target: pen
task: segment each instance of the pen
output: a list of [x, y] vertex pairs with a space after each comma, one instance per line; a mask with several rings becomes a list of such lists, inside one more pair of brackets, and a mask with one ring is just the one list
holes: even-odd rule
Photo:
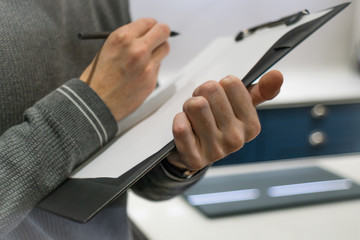
[[[101, 39], [105, 39], [112, 33], [110, 32], [79, 32], [77, 35], [77, 37], [81, 40], [92, 40]], [[89, 76], [87, 80], [86, 81], [87, 84], [90, 84], [93, 74], [95, 70], [95, 66], [97, 65], [98, 55], [96, 55], [94, 64], [92, 68]], [[170, 33], [170, 37], [173, 37], [179, 35], [179, 33], [174, 31], [171, 31]], [[158, 82], [156, 86], [157, 88], [158, 86]]]
[[[111, 32], [79, 32], [77, 36], [80, 40], [97, 39], [105, 39], [109, 36]], [[170, 37], [173, 37], [179, 35], [179, 33], [174, 31], [171, 31], [170, 33]]]

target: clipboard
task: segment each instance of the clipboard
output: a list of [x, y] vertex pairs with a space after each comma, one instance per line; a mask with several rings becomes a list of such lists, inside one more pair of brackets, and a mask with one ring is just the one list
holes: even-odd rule
[[[174, 80], [175, 94], [162, 105], [156, 110], [129, 130], [122, 133], [91, 159], [79, 167], [72, 176], [40, 202], [36, 207], [78, 222], [85, 223], [122, 194], [137, 181], [165, 158], [176, 147], [172, 138], [171, 129], [161, 127], [161, 131], [153, 129], [157, 134], [148, 134], [160, 143], [150, 151], [143, 151], [146, 143], [140, 143], [133, 137], [134, 144], [126, 148], [131, 148], [137, 160], [130, 163], [123, 172], [119, 171], [108, 162], [116, 154], [122, 154], [119, 148], [123, 142], [132, 136], [143, 136], [142, 127], [151, 127], [151, 121], [159, 121], [156, 117], [166, 116], [172, 120], [174, 114], [166, 112], [166, 107], [170, 106], [171, 110], [177, 112], [182, 110], [171, 106], [180, 101], [180, 108], [183, 102], [201, 82], [207, 79], [212, 72], [207, 70], [214, 67], [227, 69], [230, 65], [224, 61], [224, 54], [234, 54], [234, 48], [243, 47], [253, 41], [263, 42], [262, 46], [267, 48], [262, 50], [261, 55], [253, 57], [255, 62], [247, 61], [248, 65], [253, 63], [253, 67], [238, 62], [234, 63], [250, 70], [243, 78], [244, 85], [248, 86], [255, 81], [265, 72], [313, 33], [349, 5], [351, 3], [344, 3], [318, 13], [305, 16], [297, 23], [287, 27], [281, 26], [281, 29], [272, 29], [263, 34], [270, 36], [265, 43], [260, 33], [256, 33], [252, 36], [236, 43], [232, 37], [216, 41], [190, 63]], [[116, 172], [103, 174], [100, 168], [105, 167]], [[209, 75], [198, 75], [206, 69]], [[193, 62], [198, 62], [194, 69]], [[215, 59], [220, 62], [210, 62]], [[212, 80], [218, 76], [211, 76]], [[137, 156], [140, 151], [143, 155]], [[166, 115], [160, 115], [165, 111]]]

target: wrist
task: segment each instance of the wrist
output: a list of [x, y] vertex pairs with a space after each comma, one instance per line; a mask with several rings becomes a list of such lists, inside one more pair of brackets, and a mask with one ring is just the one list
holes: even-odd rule
[[172, 175], [178, 178], [185, 179], [191, 178], [192, 177], [196, 175], [200, 170], [193, 170], [181, 167], [175, 166], [174, 164], [170, 163], [168, 159], [167, 158], [162, 161], [162, 164], [166, 171], [168, 172]]
[[200, 169], [189, 169], [186, 165], [182, 163], [179, 155], [177, 151], [178, 150], [173, 150], [167, 157], [163, 162], [163, 165], [168, 172], [177, 177], [185, 179], [190, 178], [200, 171]]

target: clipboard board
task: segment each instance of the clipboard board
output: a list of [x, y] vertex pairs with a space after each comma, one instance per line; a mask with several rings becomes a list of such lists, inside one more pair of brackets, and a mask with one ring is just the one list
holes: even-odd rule
[[[246, 61], [254, 67], [237, 62], [236, 65], [244, 65], [244, 68], [251, 69], [243, 78], [244, 85], [248, 86], [255, 81], [264, 73], [313, 33], [348, 6], [351, 3], [344, 3], [318, 13], [305, 16], [297, 23], [291, 26], [269, 31], [265, 34], [272, 37], [273, 41], [267, 39], [265, 43], [263, 37], [252, 36], [236, 43], [233, 38], [219, 41], [211, 45], [193, 61], [205, 60], [194, 69], [191, 62], [175, 80], [181, 82], [177, 87], [176, 93], [165, 103], [150, 116], [111, 142], [95, 156], [77, 169], [73, 175], [38, 204], [37, 207], [50, 212], [78, 222], [85, 223], [122, 194], [137, 181], [165, 158], [176, 147], [172, 138], [171, 129], [165, 129], [166, 138], [160, 139], [156, 151], [145, 152], [143, 156], [135, 156], [139, 158], [124, 169], [126, 170], [101, 175], [101, 166], [117, 170], [107, 162], [115, 152], [120, 155], [122, 151], [118, 149], [123, 139], [140, 133], [135, 130], [141, 129], [141, 125], [151, 126], [151, 120], [158, 121], [155, 117], [165, 111], [167, 118], [173, 118], [172, 113], [167, 114], [165, 107], [179, 101], [182, 106], [183, 101], [195, 88], [204, 79], [209, 80], [207, 75], [200, 77], [199, 73], [213, 66], [214, 62], [205, 61], [209, 59], [223, 59], [224, 54], [233, 54], [236, 47], [245, 46], [252, 41], [264, 42], [262, 46], [267, 48], [262, 50], [261, 55], [257, 56], [254, 63]], [[135, 154], [143, 149], [144, 144], [135, 141], [135, 146], [131, 146]], [[221, 68], [228, 63], [220, 63], [215, 66]], [[175, 111], [182, 111], [176, 107], [171, 109]], [[193, 79], [200, 79], [195, 83]], [[160, 138], [163, 133], [159, 132]], [[230, 47], [226, 47], [226, 42]]]

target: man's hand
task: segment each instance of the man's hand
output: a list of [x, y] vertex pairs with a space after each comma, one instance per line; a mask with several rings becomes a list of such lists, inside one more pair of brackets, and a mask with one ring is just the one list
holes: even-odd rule
[[[97, 62], [94, 60], [81, 75], [80, 79], [85, 82], [91, 77], [90, 87], [96, 92], [109, 108], [117, 121], [119, 121], [137, 108], [155, 88], [160, 64], [163, 59], [169, 52], [169, 45], [167, 41], [170, 33], [170, 29], [167, 25], [158, 23], [153, 19], [147, 18], [143, 18], [119, 28], [110, 34], [99, 54]], [[91, 73], [94, 66], [96, 71]]]
[[204, 168], [209, 164], [223, 158], [229, 154], [242, 148], [245, 143], [250, 141], [258, 135], [261, 129], [255, 106], [265, 101], [273, 98], [279, 93], [283, 80], [282, 74], [277, 71], [271, 71], [262, 77], [259, 83], [251, 86], [247, 89], [239, 79], [233, 76], [224, 77], [220, 82], [210, 81], [203, 84], [194, 91], [193, 96], [184, 103], [182, 112], [176, 115], [173, 124], [173, 133], [176, 147], [176, 151], [172, 152], [168, 157], [168, 161], [175, 166], [182, 169], [198, 170]]

